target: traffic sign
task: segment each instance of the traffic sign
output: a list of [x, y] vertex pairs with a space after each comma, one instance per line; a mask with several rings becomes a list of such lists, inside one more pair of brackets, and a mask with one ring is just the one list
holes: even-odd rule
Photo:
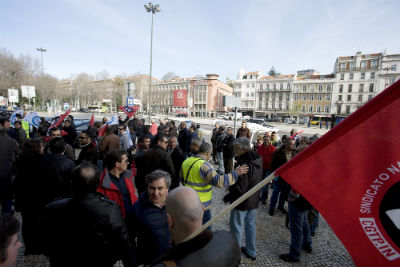
[[129, 107], [134, 106], [134, 98], [132, 97], [127, 97], [127, 106]]

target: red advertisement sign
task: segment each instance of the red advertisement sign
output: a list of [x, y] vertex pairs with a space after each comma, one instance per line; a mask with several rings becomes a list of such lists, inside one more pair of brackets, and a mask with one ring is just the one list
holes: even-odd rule
[[187, 89], [180, 89], [178, 90], [174, 90], [173, 99], [173, 106], [176, 107], [187, 107]]

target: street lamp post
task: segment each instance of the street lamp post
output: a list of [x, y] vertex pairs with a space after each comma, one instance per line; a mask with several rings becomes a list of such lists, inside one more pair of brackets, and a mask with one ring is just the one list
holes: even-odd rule
[[258, 73], [255, 74], [256, 80], [255, 86], [254, 101], [255, 99], [254, 103], [253, 116], [255, 119], [256, 117], [256, 108], [257, 100], [256, 102], [257, 96], [257, 87], [258, 77]]
[[152, 17], [151, 28], [151, 37], [150, 56], [150, 70], [148, 98], [148, 105], [149, 121], [151, 124], [151, 94], [152, 74], [152, 52], [153, 32], [153, 15], [156, 13], [161, 11], [158, 4], [154, 5], [150, 2], [148, 5], [144, 5], [147, 12], [151, 13]]
[[44, 102], [44, 96], [43, 81], [42, 82], [43, 78], [43, 52], [47, 52], [47, 49], [42, 48], [40, 47], [41, 48], [37, 48], [37, 52], [38, 50], [41, 54], [41, 77], [40, 81], [42, 97], [42, 101], [43, 109], [45, 105]]

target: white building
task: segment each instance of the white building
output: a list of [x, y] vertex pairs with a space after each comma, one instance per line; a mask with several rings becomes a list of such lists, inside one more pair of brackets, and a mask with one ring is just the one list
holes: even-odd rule
[[396, 81], [400, 79], [400, 54], [386, 55], [386, 53], [384, 53], [382, 59], [382, 66], [381, 70], [379, 74], [379, 79], [378, 84], [379, 92], [383, 91], [385, 89]]

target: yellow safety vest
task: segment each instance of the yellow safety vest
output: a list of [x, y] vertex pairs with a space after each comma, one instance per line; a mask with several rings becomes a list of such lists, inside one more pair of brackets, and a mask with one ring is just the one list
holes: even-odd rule
[[[212, 197], [212, 186], [204, 181], [200, 174], [200, 169], [205, 160], [201, 158], [197, 157], [190, 157], [183, 162], [182, 165], [183, 185], [193, 188], [198, 194], [201, 202], [204, 203], [211, 201]], [[189, 168], [190, 169], [189, 176], [188, 174]]]
[[29, 123], [27, 121], [21, 120], [22, 126], [22, 127], [25, 131], [27, 136], [28, 139], [29, 137], [29, 131], [30, 133]]

